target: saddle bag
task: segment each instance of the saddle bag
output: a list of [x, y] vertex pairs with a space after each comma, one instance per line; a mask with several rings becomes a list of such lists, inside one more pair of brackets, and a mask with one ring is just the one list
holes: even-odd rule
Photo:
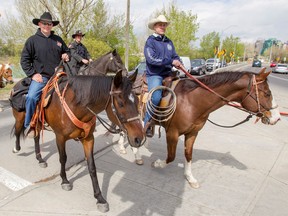
[[21, 112], [25, 111], [26, 103], [26, 96], [28, 93], [29, 87], [31, 83], [32, 79], [28, 77], [21, 79], [16, 85], [15, 85], [11, 91], [9, 100], [11, 107], [15, 109], [19, 112]]

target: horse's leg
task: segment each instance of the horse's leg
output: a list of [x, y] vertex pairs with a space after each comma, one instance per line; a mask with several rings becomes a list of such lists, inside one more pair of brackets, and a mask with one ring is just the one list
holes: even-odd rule
[[47, 166], [47, 165], [46, 161], [42, 159], [42, 155], [41, 155], [39, 142], [40, 138], [40, 134], [34, 138], [34, 143], [35, 151], [36, 159], [38, 160], [39, 164], [40, 167], [42, 168], [46, 168]]
[[184, 175], [191, 187], [196, 189], [200, 186], [198, 182], [194, 177], [192, 174], [192, 160], [193, 146], [198, 133], [191, 135], [189, 134], [185, 135], [185, 158], [186, 158], [185, 162]]
[[157, 160], [152, 163], [152, 167], [159, 168], [163, 168], [167, 166], [167, 164], [175, 160], [176, 149], [178, 141], [179, 134], [177, 132], [169, 131], [169, 133], [166, 132], [167, 148], [167, 156], [166, 160], [157, 159]]
[[83, 140], [82, 141], [83, 146], [85, 155], [87, 162], [89, 172], [92, 182], [94, 194], [94, 196], [97, 200], [97, 209], [101, 212], [105, 212], [109, 211], [109, 205], [105, 199], [103, 198], [102, 193], [100, 189], [97, 176], [97, 172], [94, 159], [94, 155], [93, 151], [94, 145], [94, 137], [93, 135], [89, 135], [88, 137]]
[[124, 145], [125, 141], [125, 134], [122, 130], [120, 133], [120, 137], [118, 142], [119, 146], [119, 150], [120, 154], [126, 154], [127, 152]]
[[17, 153], [21, 150], [20, 141], [20, 136], [23, 131], [24, 124], [25, 114], [24, 112], [20, 112], [20, 113], [13, 109], [13, 114], [15, 119], [14, 130], [14, 134], [16, 138], [15, 145], [12, 151], [14, 152], [12, 153]]
[[139, 148], [131, 147], [133, 153], [135, 157], [135, 163], [138, 165], [143, 165], [144, 163], [144, 162], [140, 153], [140, 149]]
[[66, 143], [66, 141], [61, 135], [61, 139], [56, 133], [56, 141], [59, 154], [59, 159], [61, 166], [60, 175], [62, 179], [62, 184], [61, 182], [62, 189], [68, 191], [72, 190], [72, 186], [68, 180], [67, 177], [65, 167], [67, 160], [67, 156], [65, 147]]
[[22, 130], [22, 125], [19, 126], [19, 122], [16, 122], [14, 126], [14, 134], [16, 139], [15, 141], [15, 145], [12, 151], [14, 153], [18, 153], [21, 149], [20, 141], [20, 137]]

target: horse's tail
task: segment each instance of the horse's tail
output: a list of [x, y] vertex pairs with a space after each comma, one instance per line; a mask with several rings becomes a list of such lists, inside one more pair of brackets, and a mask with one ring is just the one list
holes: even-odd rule
[[[10, 134], [10, 138], [14, 138], [12, 137], [16, 136], [15, 130], [16, 126], [16, 123], [15, 122], [11, 130]], [[21, 128], [19, 136], [20, 138], [24, 138], [24, 124], [22, 128]]]

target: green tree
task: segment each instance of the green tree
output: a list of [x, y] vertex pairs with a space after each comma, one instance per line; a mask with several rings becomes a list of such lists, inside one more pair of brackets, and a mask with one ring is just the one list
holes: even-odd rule
[[220, 45], [220, 37], [218, 32], [213, 31], [213, 32], [207, 34], [203, 36], [201, 40], [200, 41], [200, 49], [199, 51], [203, 57], [203, 58], [207, 59], [209, 58], [213, 58], [215, 55], [215, 47], [219, 47]]
[[[225, 58], [227, 62], [230, 62], [235, 60], [235, 56], [238, 56], [237, 53], [239, 54], [238, 51], [238, 44], [240, 40], [241, 39], [237, 37], [233, 37], [233, 35], [229, 36], [231, 37], [226, 37], [223, 41], [222, 47], [222, 51], [224, 48], [226, 51], [226, 53]], [[233, 53], [233, 56], [229, 55]]]

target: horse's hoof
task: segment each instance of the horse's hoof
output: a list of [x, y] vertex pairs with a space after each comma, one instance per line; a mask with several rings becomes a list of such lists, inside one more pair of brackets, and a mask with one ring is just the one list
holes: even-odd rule
[[42, 168], [46, 168], [48, 166], [46, 162], [45, 161], [43, 162], [39, 162], [39, 166]]
[[14, 153], [20, 153], [18, 152], [22, 149], [20, 147], [18, 151], [15, 147], [14, 147], [12, 151]]
[[200, 187], [199, 183], [197, 182], [189, 182], [189, 184], [192, 188], [197, 189]]
[[69, 191], [72, 190], [72, 185], [70, 184], [63, 184], [61, 185], [63, 190]]
[[127, 154], [127, 153], [126, 149], [121, 149], [119, 150], [120, 154]]
[[143, 165], [144, 163], [143, 159], [136, 159], [135, 162], [137, 165]]
[[109, 211], [109, 204], [107, 203], [102, 204], [104, 203], [97, 203], [96, 206], [97, 204], [97, 208], [100, 212], [104, 213]]

